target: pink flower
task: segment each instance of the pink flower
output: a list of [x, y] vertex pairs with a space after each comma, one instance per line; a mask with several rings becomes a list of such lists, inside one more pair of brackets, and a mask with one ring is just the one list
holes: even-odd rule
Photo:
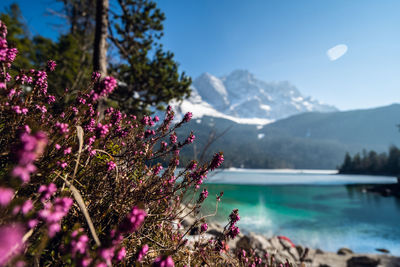
[[72, 150], [72, 149], [73, 148], [69, 147], [65, 149], [63, 153], [64, 153], [64, 155], [70, 154]]
[[117, 87], [117, 83], [116, 79], [110, 76], [107, 76], [101, 81], [100, 86], [100, 96], [106, 96], [112, 93], [115, 88]]
[[88, 236], [85, 234], [83, 234], [78, 237], [78, 238], [71, 240], [71, 252], [74, 257], [77, 254], [75, 253], [85, 254], [85, 252], [86, 252], [89, 240]]
[[28, 200], [24, 202], [21, 208], [22, 213], [25, 215], [32, 210], [33, 206], [32, 200], [28, 199]]
[[228, 236], [233, 239], [237, 236], [240, 232], [239, 228], [234, 225], [233, 225], [229, 227], [227, 235]]
[[92, 260], [93, 259], [88, 258], [84, 258], [78, 261], [79, 265], [77, 266], [87, 267], [89, 266]]
[[123, 260], [126, 256], [126, 251], [125, 247], [122, 247], [118, 252], [116, 257], [117, 261], [119, 261]]
[[186, 142], [186, 144], [190, 144], [194, 142], [195, 138], [195, 136], [192, 132], [187, 139]]
[[198, 202], [200, 203], [204, 201], [208, 196], [209, 193], [208, 192], [206, 188], [204, 188], [202, 192], [201, 191], [200, 196]]
[[36, 171], [36, 167], [32, 164], [29, 164], [25, 166], [15, 166], [12, 172], [12, 176], [17, 177], [18, 177], [25, 183], [29, 181], [30, 179], [30, 174]]
[[111, 248], [101, 248], [99, 252], [100, 257], [104, 259], [106, 261], [111, 261], [112, 257], [113, 259], [114, 253], [114, 247], [109, 247]]
[[47, 69], [51, 72], [53, 72], [55, 70], [56, 66], [56, 62], [52, 60], [48, 60], [47, 65]]
[[68, 126], [70, 126], [66, 123], [64, 123], [56, 122], [55, 126], [58, 128], [59, 128], [60, 133], [63, 134], [68, 133], [69, 131]]
[[58, 161], [57, 164], [59, 166], [63, 169], [65, 169], [68, 165], [68, 163], [64, 162], [62, 162]]
[[207, 231], [208, 227], [207, 223], [205, 223], [201, 225], [201, 232], [203, 232]]
[[235, 224], [236, 222], [240, 220], [240, 215], [239, 217], [238, 209], [234, 209], [229, 216], [230, 218], [230, 220], [231, 224]]
[[38, 213], [39, 217], [40, 218], [47, 223], [50, 238], [51, 237], [53, 237], [56, 233], [60, 231], [61, 228], [60, 223], [63, 217], [66, 216], [69, 210], [73, 203], [72, 199], [68, 197], [64, 197], [62, 198], [56, 198], [52, 204], [51, 202], [44, 204], [45, 208], [44, 209], [39, 211]]
[[36, 219], [32, 219], [28, 221], [28, 226], [29, 228], [33, 228], [38, 224], [38, 220]]
[[154, 167], [153, 170], [154, 175], [158, 175], [163, 168], [161, 165], [158, 165]]
[[175, 267], [174, 262], [171, 256], [158, 256], [153, 263], [153, 267]]
[[221, 153], [216, 153], [214, 156], [213, 160], [211, 162], [209, 167], [211, 171], [212, 170], [213, 170], [220, 166], [223, 162], [224, 161], [224, 157], [222, 153], [220, 152]]
[[54, 102], [55, 102], [56, 98], [55, 100], [55, 96], [52, 95], [48, 95], [47, 98], [47, 103], [50, 104]]
[[18, 224], [13, 225], [5, 225], [0, 227], [0, 266], [4, 266], [10, 260], [15, 256], [20, 253], [23, 248], [22, 237], [23, 239], [24, 231], [22, 225]]
[[146, 243], [145, 246], [144, 244], [138, 253], [137, 260], [139, 262], [143, 261], [144, 256], [146, 255], [149, 249], [149, 247]]
[[185, 122], [189, 122], [191, 119], [193, 115], [191, 112], [187, 112], [184, 116], [183, 121]]
[[109, 130], [109, 126], [107, 125], [103, 125], [100, 123], [98, 123], [95, 129], [96, 133], [96, 136], [102, 138], [103, 138], [108, 134]]
[[171, 134], [170, 137], [170, 141], [173, 145], [174, 144], [177, 142], [177, 137], [175, 132]]
[[14, 190], [10, 188], [0, 187], [0, 206], [2, 206], [4, 207], [8, 205], [12, 199], [14, 195]]
[[48, 186], [44, 185], [41, 185], [38, 190], [39, 193], [41, 193], [41, 201], [44, 201], [49, 199], [57, 190], [57, 188], [55, 184], [54, 183], [50, 183]]
[[119, 230], [123, 233], [131, 233], [137, 230], [143, 224], [144, 220], [147, 215], [145, 211], [140, 209], [136, 207], [133, 207], [131, 211], [125, 218], [122, 222]]
[[108, 161], [110, 162], [107, 162], [107, 170], [110, 171], [116, 168], [117, 165], [112, 161]]
[[93, 72], [91, 77], [92, 81], [97, 81], [101, 76], [102, 75], [98, 72]]

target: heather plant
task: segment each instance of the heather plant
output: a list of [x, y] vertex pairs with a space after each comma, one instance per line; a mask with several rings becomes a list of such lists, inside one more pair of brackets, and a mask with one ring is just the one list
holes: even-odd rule
[[[239, 265], [262, 264], [261, 260], [256, 257], [244, 262], [240, 256], [229, 252], [227, 242], [239, 235], [239, 229], [236, 225], [240, 218], [237, 209], [232, 212], [221, 236], [207, 239], [204, 235], [208, 228], [205, 218], [199, 215], [200, 206], [208, 196], [208, 189], [199, 189], [209, 172], [219, 167], [224, 159], [222, 153], [216, 153], [210, 161], [203, 163], [192, 161], [186, 166], [180, 166], [179, 153], [182, 148], [195, 140], [194, 132], [182, 140], [177, 135], [175, 130], [190, 121], [193, 114], [187, 113], [181, 121], [174, 124], [174, 111], [169, 107], [162, 122], [157, 116], [137, 118], [109, 107], [101, 117], [97, 110], [99, 101], [113, 92], [119, 82], [111, 76], [103, 77], [98, 73], [93, 73], [90, 83], [78, 93], [75, 103], [63, 109], [56, 102], [63, 101], [48, 93], [47, 74], [56, 68], [56, 62], [49, 60], [45, 70], [19, 70], [17, 75], [11, 76], [9, 71], [18, 51], [7, 46], [7, 26], [0, 21], [0, 214], [0, 266], [47, 266], [52, 265], [83, 266], [109, 266], [113, 265], [132, 266], [136, 264], [159, 266]], [[188, 242], [187, 235], [194, 227], [200, 227], [200, 237], [194, 242]], [[195, 223], [186, 229], [182, 229], [181, 222], [188, 216], [195, 216]], [[216, 208], [221, 198], [222, 194], [216, 197]], [[65, 90], [63, 97], [68, 97], [69, 91]], [[168, 164], [161, 166], [160, 159]]]

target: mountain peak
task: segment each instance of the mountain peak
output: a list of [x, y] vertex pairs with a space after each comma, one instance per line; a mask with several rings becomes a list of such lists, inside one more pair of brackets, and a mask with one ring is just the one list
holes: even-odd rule
[[238, 80], [249, 81], [254, 79], [254, 75], [247, 70], [245, 69], [236, 69], [229, 74], [221, 78], [223, 80]]
[[284, 118], [304, 112], [313, 111], [322, 112], [337, 111], [335, 107], [323, 104], [309, 97], [303, 96], [296, 86], [287, 81], [273, 82], [266, 82], [258, 79], [246, 69], [238, 69], [223, 77], [219, 78], [207, 72], [202, 74], [194, 80], [192, 89], [197, 97], [186, 100], [186, 107], [190, 107], [194, 110], [201, 110], [202, 115], [206, 111], [212, 116], [229, 118], [233, 120], [251, 123], [261, 122], [265, 123]]

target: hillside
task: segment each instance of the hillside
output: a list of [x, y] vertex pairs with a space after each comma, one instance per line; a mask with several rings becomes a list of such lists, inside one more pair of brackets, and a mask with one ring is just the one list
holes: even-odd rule
[[186, 131], [194, 130], [197, 140], [196, 145], [191, 147], [184, 151], [183, 156], [191, 157], [195, 154], [199, 156], [201, 149], [206, 143], [211, 132], [221, 133], [227, 129], [226, 133], [210, 146], [210, 151], [224, 151], [226, 160], [225, 167], [270, 168], [331, 169], [335, 168], [342, 163], [345, 153], [349, 152], [353, 154], [364, 149], [373, 149], [379, 151], [385, 151], [391, 145], [400, 145], [400, 135], [396, 126], [399, 122], [400, 104], [394, 104], [389, 106], [371, 109], [326, 113], [310, 112], [292, 116], [261, 127], [255, 125], [239, 124], [227, 119], [215, 118], [206, 116], [201, 119], [194, 120], [186, 127]]

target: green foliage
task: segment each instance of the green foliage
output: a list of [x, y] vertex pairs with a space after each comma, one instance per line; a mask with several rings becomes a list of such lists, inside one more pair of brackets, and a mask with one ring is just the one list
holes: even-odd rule
[[339, 168], [339, 173], [350, 174], [362, 174], [385, 175], [396, 176], [400, 175], [400, 149], [392, 145], [389, 149], [389, 153], [382, 153], [378, 154], [377, 152], [373, 151], [368, 152], [364, 150], [361, 155], [357, 152], [352, 158], [348, 152], [345, 156], [344, 162], [342, 164]]
[[[16, 59], [13, 66], [15, 75], [18, 70], [28, 70], [34, 68], [44, 68], [48, 59], [54, 59], [57, 63], [56, 75], [49, 76], [49, 91], [58, 96], [62, 96], [66, 87], [77, 93], [78, 85], [85, 84], [89, 81], [90, 74], [92, 70], [91, 63], [91, 55], [86, 47], [83, 46], [82, 36], [78, 34], [65, 34], [60, 36], [56, 42], [43, 36], [37, 35], [32, 37], [28, 31], [28, 27], [23, 20], [22, 13], [17, 4], [12, 4], [6, 11], [6, 13], [0, 15], [0, 19], [8, 25], [8, 37], [10, 46], [17, 48], [19, 56]], [[73, 95], [69, 95], [65, 101], [69, 103]]]
[[9, 45], [18, 49], [19, 55], [14, 62], [14, 68], [19, 69], [23, 67], [28, 69], [33, 67], [34, 63], [33, 52], [34, 52], [33, 45], [27, 26], [23, 20], [22, 14], [20, 9], [17, 4], [11, 4], [9, 8], [6, 9], [6, 13], [0, 15], [0, 20], [4, 22], [8, 27], [8, 39]]
[[120, 62], [112, 65], [112, 69], [116, 73], [119, 80], [123, 82], [110, 98], [117, 102], [120, 108], [130, 113], [147, 112], [150, 106], [157, 106], [160, 110], [169, 101], [173, 99], [181, 100], [181, 99], [190, 95], [190, 89], [191, 79], [183, 73], [179, 74], [178, 65], [174, 60], [174, 56], [172, 52], [168, 51], [164, 51], [163, 46], [157, 43], [163, 35], [163, 23], [165, 16], [156, 6], [154, 2], [145, 0], [135, 1], [120, 1], [122, 12], [113, 16], [110, 37], [119, 54]]
[[[111, 72], [120, 82], [116, 91], [112, 94], [107, 102], [111, 106], [118, 107], [126, 112], [138, 114], [149, 113], [151, 108], [163, 110], [168, 102], [174, 99], [179, 100], [189, 96], [191, 80], [184, 72], [180, 72], [173, 53], [169, 51], [165, 51], [159, 41], [163, 34], [163, 22], [166, 16], [157, 8], [155, 3], [147, 0], [137, 1], [125, 1], [120, 1], [121, 11], [111, 11], [114, 15], [110, 17], [111, 33], [115, 32], [115, 35], [110, 35], [110, 44], [109, 55]], [[15, 62], [16, 69], [28, 69], [36, 67], [43, 67], [42, 63], [51, 58], [58, 63], [56, 74], [49, 78], [50, 92], [61, 97], [67, 87], [73, 93], [63, 100], [70, 104], [75, 98], [79, 85], [87, 83], [92, 69], [92, 47], [94, 39], [94, 1], [89, 0], [83, 1], [65, 0], [64, 5], [64, 12], [67, 16], [70, 27], [69, 33], [60, 35], [56, 42], [41, 36], [30, 36], [20, 10], [17, 4], [13, 4], [1, 18], [9, 27], [10, 44], [18, 48], [20, 55]]]

